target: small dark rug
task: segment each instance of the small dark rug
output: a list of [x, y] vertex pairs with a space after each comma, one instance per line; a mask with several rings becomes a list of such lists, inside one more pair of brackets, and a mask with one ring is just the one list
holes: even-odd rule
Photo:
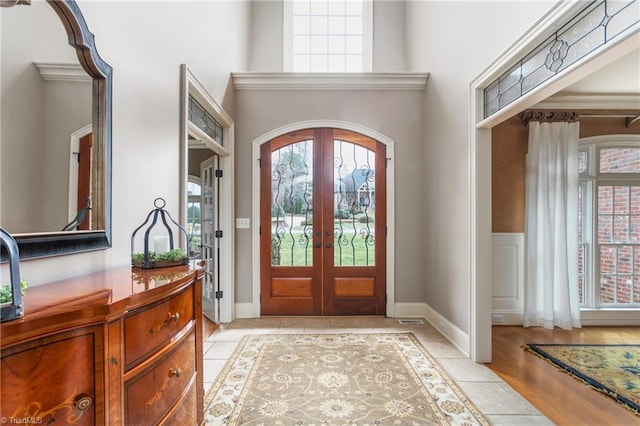
[[571, 345], [561, 344], [525, 344], [523, 348], [539, 356], [614, 399], [633, 411], [640, 416], [640, 345], [598, 345], [576, 344]]

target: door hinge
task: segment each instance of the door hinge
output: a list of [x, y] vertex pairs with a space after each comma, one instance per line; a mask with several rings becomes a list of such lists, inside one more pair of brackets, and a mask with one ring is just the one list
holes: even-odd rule
[[222, 299], [223, 297], [223, 291], [220, 290], [215, 292], [215, 299]]
[[216, 169], [214, 173], [215, 177], [218, 178], [222, 178], [223, 176], [223, 170], [217, 169]]
[[260, 169], [261, 167], [261, 159], [258, 159], [258, 165]]
[[221, 230], [216, 230], [215, 233], [215, 237], [218, 238], [222, 238], [223, 236], [223, 231]]

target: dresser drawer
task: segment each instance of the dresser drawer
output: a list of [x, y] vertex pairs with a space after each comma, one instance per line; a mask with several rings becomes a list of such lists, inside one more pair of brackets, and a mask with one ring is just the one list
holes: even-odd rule
[[156, 424], [168, 411], [184, 393], [190, 383], [194, 382], [194, 376], [196, 371], [195, 358], [195, 333], [193, 329], [182, 342], [166, 358], [159, 360], [156, 366], [125, 382], [125, 411], [127, 415], [127, 425], [147, 425]]
[[194, 425], [198, 424], [197, 417], [198, 412], [197, 403], [196, 380], [193, 380], [189, 389], [183, 399], [179, 401], [174, 410], [166, 419], [161, 422], [161, 425], [165, 425], [169, 426], [176, 425]]
[[132, 312], [125, 317], [124, 324], [124, 332], [125, 346], [124, 350], [125, 362], [125, 370], [129, 370], [144, 360], [152, 353], [170, 341], [188, 322], [194, 318], [194, 289], [190, 286], [188, 289], [157, 304], [150, 307]]
[[0, 400], [0, 411], [2, 415], [2, 423], [64, 424], [93, 425], [100, 423], [102, 418], [96, 415], [96, 407], [101, 405], [101, 399], [96, 400], [96, 387], [101, 380], [101, 376], [96, 376], [97, 361], [101, 356], [99, 343], [101, 339], [100, 328], [96, 326], [46, 337], [2, 351], [2, 358], [0, 362], [0, 386], [2, 393]]

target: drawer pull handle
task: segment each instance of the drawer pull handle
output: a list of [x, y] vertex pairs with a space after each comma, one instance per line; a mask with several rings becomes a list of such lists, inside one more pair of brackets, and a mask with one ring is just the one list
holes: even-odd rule
[[178, 312], [177, 312], [173, 314], [169, 313], [169, 319], [177, 323], [179, 321], [180, 317], [180, 313]]
[[169, 371], [169, 377], [176, 377], [176, 378], [180, 377], [181, 373], [181, 371], [179, 368], [173, 369], [172, 367]]
[[91, 407], [92, 403], [92, 398], [85, 394], [81, 394], [75, 397], [74, 403], [76, 407], [76, 409], [80, 411], [84, 411]]

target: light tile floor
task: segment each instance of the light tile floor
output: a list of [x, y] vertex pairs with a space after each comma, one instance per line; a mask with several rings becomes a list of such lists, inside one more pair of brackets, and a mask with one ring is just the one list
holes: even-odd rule
[[204, 342], [204, 376], [205, 388], [208, 392], [228, 359], [234, 351], [242, 337], [248, 334], [282, 333], [286, 334], [303, 333], [358, 333], [413, 332], [420, 342], [458, 384], [465, 393], [482, 412], [496, 425], [552, 425], [549, 420], [487, 367], [471, 361], [441, 334], [425, 320], [420, 324], [402, 325], [398, 318], [366, 317], [265, 317], [257, 319], [239, 319], [227, 324], [223, 324]]

